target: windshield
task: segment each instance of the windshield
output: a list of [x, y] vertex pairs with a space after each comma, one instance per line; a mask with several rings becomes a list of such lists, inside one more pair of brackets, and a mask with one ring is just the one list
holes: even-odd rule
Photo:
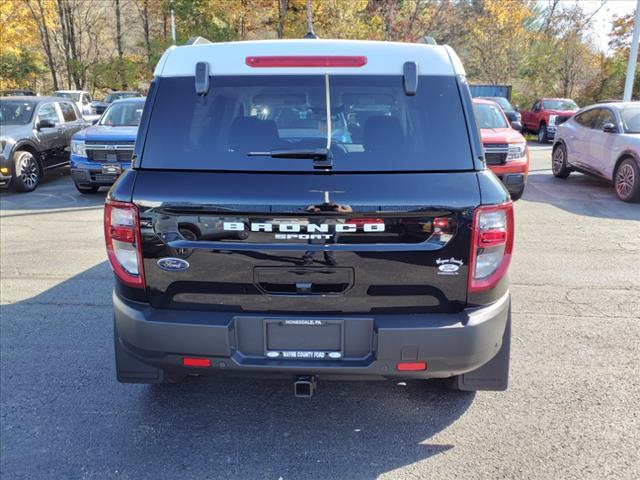
[[130, 98], [134, 98], [139, 96], [137, 92], [116, 92], [118, 93], [114, 93], [108, 94], [105, 98], [105, 103], [111, 103], [115, 101], [116, 100]]
[[80, 98], [81, 94], [77, 92], [62, 92], [58, 91], [54, 93], [57, 97], [61, 97], [70, 99], [76, 102], [80, 101]]
[[[268, 153], [274, 151], [324, 149], [329, 137], [333, 171], [472, 170], [473, 163], [465, 120], [455, 77], [422, 76], [416, 96], [408, 96], [404, 93], [401, 76], [326, 76], [322, 75], [284, 76], [253, 75], [249, 76], [212, 76], [208, 96], [199, 96], [194, 93], [194, 77], [160, 77], [141, 162], [143, 168], [166, 168], [268, 171], [313, 171], [313, 162], [306, 158], [273, 158], [269, 156], [255, 156], [256, 152]], [[328, 117], [326, 91], [331, 92]]]
[[9, 100], [0, 100], [0, 125], [24, 125], [29, 123], [32, 119], [36, 104], [34, 102], [30, 102]]
[[500, 108], [496, 105], [486, 104], [473, 104], [474, 112], [479, 128], [484, 129], [508, 128], [509, 127]]
[[143, 108], [143, 102], [124, 102], [114, 104], [109, 107], [101, 118], [99, 124], [107, 126], [139, 126]]
[[571, 110], [575, 110], [579, 109], [578, 105], [572, 100], [563, 99], [559, 100], [543, 100], [544, 109], [549, 110], [557, 110], [562, 111]]
[[510, 103], [506, 98], [502, 97], [486, 97], [487, 100], [493, 101], [498, 104], [500, 105], [500, 107], [506, 111], [510, 111], [514, 109], [513, 108]]
[[622, 110], [622, 116], [625, 132], [626, 133], [633, 133], [635, 134], [640, 133], [640, 108], [627, 108]]

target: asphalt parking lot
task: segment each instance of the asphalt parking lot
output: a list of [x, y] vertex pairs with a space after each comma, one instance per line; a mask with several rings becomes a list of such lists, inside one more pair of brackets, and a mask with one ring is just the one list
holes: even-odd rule
[[567, 181], [553, 178], [550, 171], [550, 148], [533, 145], [531, 171], [525, 195], [516, 208], [516, 253], [512, 266], [513, 328], [511, 386], [505, 393], [461, 393], [446, 391], [426, 382], [402, 385], [391, 382], [324, 382], [313, 399], [294, 399], [291, 382], [198, 377], [176, 386], [120, 385], [114, 379], [110, 290], [113, 277], [105, 259], [102, 232], [102, 204], [105, 193], [85, 197], [76, 192], [68, 175], [50, 175], [35, 193], [26, 194], [0, 193], [0, 367], [1, 475], [8, 479], [120, 479], [137, 478], [346, 479], [391, 478], [636, 479], [640, 468], [640, 205], [621, 203], [606, 183], [573, 173]]

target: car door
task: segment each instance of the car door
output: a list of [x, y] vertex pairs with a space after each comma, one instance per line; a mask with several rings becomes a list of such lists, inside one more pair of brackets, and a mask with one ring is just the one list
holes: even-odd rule
[[608, 123], [617, 125], [615, 114], [608, 108], [603, 108], [592, 109], [593, 117], [591, 124], [592, 129], [589, 137], [586, 141], [588, 153], [585, 157], [585, 161], [592, 172], [606, 178], [611, 178], [612, 175], [613, 165], [609, 165], [610, 161], [610, 154], [613, 149], [617, 133], [603, 132], [603, 126]]
[[531, 111], [527, 112], [523, 119], [526, 129], [532, 131], [537, 131], [538, 126], [537, 119], [538, 113], [541, 107], [541, 101], [539, 100], [532, 105]]
[[86, 123], [80, 113], [72, 102], [59, 102], [59, 106], [62, 113], [67, 144], [67, 150], [70, 145], [71, 138], [74, 134], [86, 126]]
[[568, 158], [569, 163], [583, 168], [588, 165], [589, 149], [589, 140], [592, 134], [592, 124], [597, 113], [596, 109], [592, 109], [583, 112], [575, 116], [565, 128], [574, 127], [572, 133], [564, 137], [567, 150]]
[[[61, 155], [66, 145], [66, 139], [61, 114], [56, 102], [47, 102], [40, 105], [36, 116], [35, 131], [35, 135], [38, 141], [43, 157], [44, 167], [46, 168], [60, 162]], [[53, 123], [54, 127], [40, 127], [43, 120], [47, 120]]]

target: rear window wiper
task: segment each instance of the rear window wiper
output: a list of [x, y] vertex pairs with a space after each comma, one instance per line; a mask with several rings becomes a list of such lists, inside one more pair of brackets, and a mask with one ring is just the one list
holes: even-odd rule
[[276, 149], [269, 151], [257, 151], [248, 153], [249, 156], [269, 156], [273, 158], [304, 159], [309, 159], [313, 160], [314, 168], [321, 169], [332, 169], [332, 158], [333, 158], [331, 150], [324, 148], [317, 148], [315, 149]]

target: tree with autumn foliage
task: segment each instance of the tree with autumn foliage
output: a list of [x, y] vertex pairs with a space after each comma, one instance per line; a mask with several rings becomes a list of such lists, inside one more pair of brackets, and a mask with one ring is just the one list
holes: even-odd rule
[[[559, 0], [310, 0], [310, 8], [315, 31], [320, 38], [364, 39], [413, 42], [430, 35], [440, 44], [449, 44], [459, 53], [471, 82], [512, 84], [515, 102], [527, 104], [536, 96], [570, 96], [584, 104], [605, 98], [621, 97], [633, 19], [632, 14], [613, 21], [609, 51], [600, 51], [591, 41], [593, 11], [587, 13], [580, 2], [566, 2]], [[0, 88], [35, 87], [44, 93], [58, 88], [83, 88], [97, 95], [116, 89], [130, 88], [144, 91], [148, 85], [155, 65], [165, 49], [172, 44], [170, 25], [171, 11], [174, 13], [178, 45], [193, 36], [203, 36], [214, 42], [274, 38], [302, 38], [307, 32], [307, 0], [0, 0]]]
[[22, 3], [2, 1], [0, 5], [0, 57], [0, 90], [29, 87], [34, 88], [37, 76], [45, 70], [43, 63], [43, 57], [41, 53], [37, 31], [32, 28], [31, 16], [26, 4]]

